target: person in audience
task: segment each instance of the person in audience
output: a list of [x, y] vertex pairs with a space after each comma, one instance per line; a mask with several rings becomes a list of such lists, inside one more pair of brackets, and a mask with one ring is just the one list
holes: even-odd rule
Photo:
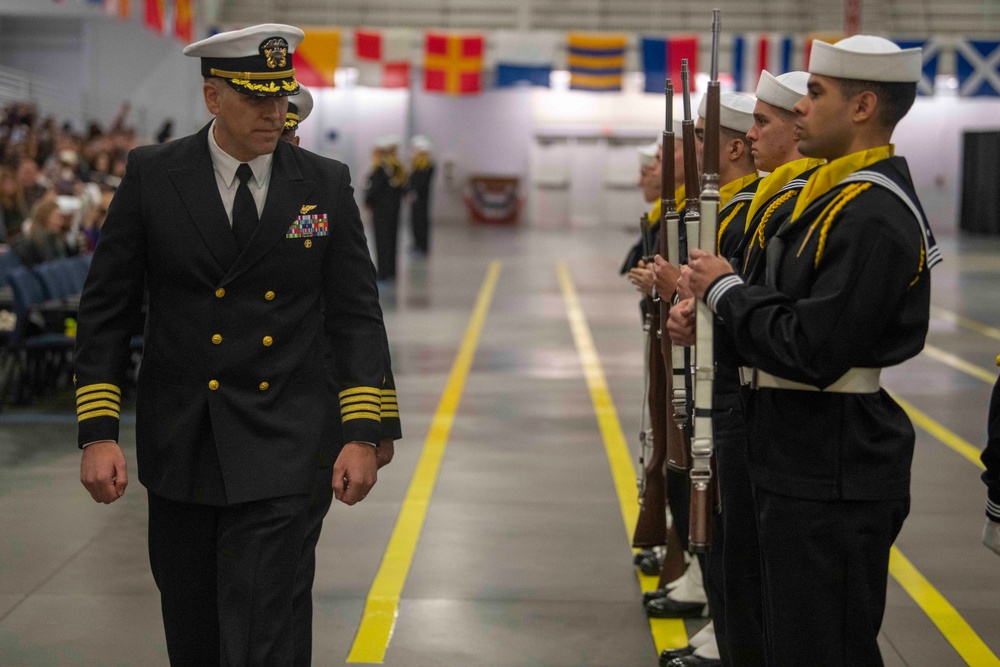
[[23, 192], [18, 183], [16, 173], [10, 166], [1, 166], [0, 171], [0, 241], [11, 243], [21, 236], [22, 232], [21, 228], [26, 216], [27, 206]]
[[25, 265], [31, 266], [75, 254], [74, 249], [68, 245], [65, 238], [66, 226], [66, 218], [55, 199], [43, 199], [33, 208], [24, 237], [14, 245], [14, 250]]

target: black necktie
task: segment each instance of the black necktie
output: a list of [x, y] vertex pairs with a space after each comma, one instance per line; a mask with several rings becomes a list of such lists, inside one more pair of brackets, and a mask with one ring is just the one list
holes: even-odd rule
[[233, 208], [233, 232], [238, 246], [241, 252], [245, 248], [259, 220], [255, 201], [249, 187], [248, 182], [253, 173], [248, 164], [243, 163], [237, 169], [236, 174], [240, 182], [236, 192]]

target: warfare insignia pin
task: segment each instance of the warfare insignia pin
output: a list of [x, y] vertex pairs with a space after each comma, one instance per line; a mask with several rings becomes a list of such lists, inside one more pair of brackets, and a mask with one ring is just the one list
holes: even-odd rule
[[317, 208], [317, 205], [303, 205], [301, 208], [300, 213], [301, 215], [305, 215], [309, 213], [313, 209]]
[[319, 237], [328, 236], [329, 232], [328, 220], [326, 214], [317, 214], [313, 215], [299, 215], [286, 232], [285, 238], [291, 239]]
[[288, 48], [288, 43], [282, 38], [276, 37], [268, 40], [261, 44], [260, 49], [266, 61], [269, 68], [273, 69], [286, 66], [286, 59]]

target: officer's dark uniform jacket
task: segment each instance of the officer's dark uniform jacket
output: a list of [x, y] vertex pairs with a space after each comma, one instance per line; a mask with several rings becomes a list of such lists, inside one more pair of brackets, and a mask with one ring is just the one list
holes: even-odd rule
[[[802, 214], [786, 223], [773, 238], [768, 251], [768, 272], [774, 272], [773, 286], [742, 286], [738, 276], [723, 276], [712, 284], [705, 298], [737, 343], [743, 363], [779, 377], [821, 388], [828, 386], [852, 368], [881, 368], [901, 363], [921, 352], [928, 327], [930, 286], [929, 266], [940, 258], [932, 236], [904, 201], [883, 184], [849, 182], [850, 176], [810, 203]], [[822, 500], [884, 500], [908, 497], [914, 432], [905, 412], [882, 390], [872, 394], [820, 392], [764, 388], [754, 391], [747, 412], [750, 429], [749, 462], [753, 483], [769, 491], [790, 496]], [[904, 193], [920, 210], [905, 160], [894, 156], [870, 162], [890, 150], [886, 147], [847, 157]]]
[[[310, 492], [317, 465], [334, 456], [345, 441], [379, 441], [384, 382], [383, 329], [374, 275], [346, 166], [280, 141], [275, 149], [267, 200], [255, 230], [243, 253], [239, 252], [217, 187], [207, 141], [210, 125], [197, 134], [166, 144], [139, 148], [130, 153], [126, 174], [110, 208], [81, 299], [76, 364], [80, 444], [118, 437], [121, 392], [133, 319], [142, 301], [144, 280], [149, 293], [143, 360], [138, 380], [136, 437], [140, 481], [154, 494], [178, 501], [197, 501], [205, 491], [198, 487], [215, 449], [228, 503]], [[326, 420], [340, 416], [343, 440], [328, 442]], [[329, 364], [323, 363], [326, 346], [333, 351]]]

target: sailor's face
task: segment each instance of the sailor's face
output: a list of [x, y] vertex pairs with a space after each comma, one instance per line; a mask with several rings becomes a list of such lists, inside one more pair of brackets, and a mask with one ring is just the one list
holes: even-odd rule
[[842, 97], [839, 81], [830, 77], [813, 74], [809, 80], [807, 93], [794, 107], [797, 117], [795, 124], [795, 135], [800, 153], [805, 156], [831, 160], [847, 155], [853, 135], [853, 125], [851, 115], [852, 100]]
[[751, 153], [754, 159], [755, 167], [760, 171], [771, 172], [786, 162], [795, 152], [795, 117], [759, 99], [755, 106], [753, 117], [755, 122], [746, 135], [751, 142]]

